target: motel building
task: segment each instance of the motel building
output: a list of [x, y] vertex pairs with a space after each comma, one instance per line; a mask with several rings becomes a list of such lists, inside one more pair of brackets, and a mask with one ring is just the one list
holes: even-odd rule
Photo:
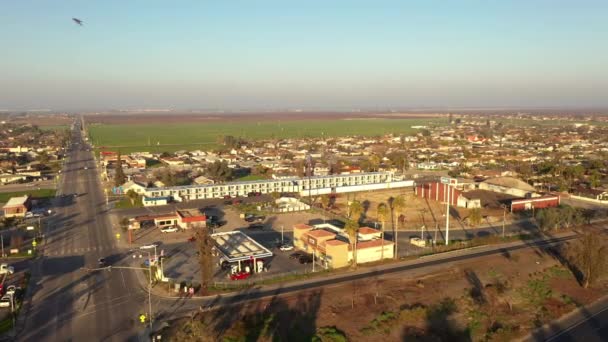
[[343, 175], [317, 176], [300, 178], [296, 177], [291, 178], [236, 182], [230, 182], [222, 184], [191, 185], [187, 186], [147, 188], [145, 192], [145, 198], [170, 198], [179, 202], [200, 199], [246, 196], [250, 193], [257, 192], [264, 194], [276, 192], [281, 193], [299, 193], [304, 196], [311, 195], [386, 189], [413, 186], [414, 182], [410, 181], [394, 180], [392, 172], [372, 172]]
[[[353, 259], [353, 251], [349, 242], [348, 236], [344, 230], [327, 223], [312, 226], [304, 224], [300, 224], [294, 225], [294, 246], [299, 249], [312, 255], [316, 263], [326, 268], [339, 268], [349, 266]], [[357, 236], [357, 264], [378, 261], [383, 259], [392, 259], [394, 256], [394, 242], [381, 239], [381, 231], [367, 227], [360, 227]]]

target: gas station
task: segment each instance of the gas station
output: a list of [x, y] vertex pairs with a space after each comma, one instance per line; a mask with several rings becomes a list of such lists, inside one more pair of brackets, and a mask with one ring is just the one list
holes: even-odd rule
[[216, 248], [221, 256], [220, 261], [220, 265], [225, 261], [231, 265], [230, 272], [231, 275], [243, 274], [244, 273], [251, 274], [261, 272], [265, 269], [264, 263], [264, 259], [274, 256], [272, 252], [244, 233], [240, 231], [225, 232], [217, 233], [211, 235], [215, 242]]

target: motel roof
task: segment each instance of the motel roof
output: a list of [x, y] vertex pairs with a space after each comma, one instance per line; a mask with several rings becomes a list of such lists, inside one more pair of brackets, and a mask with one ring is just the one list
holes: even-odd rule
[[4, 208], [16, 207], [26, 205], [24, 204], [28, 201], [29, 197], [28, 195], [24, 195], [26, 196], [15, 197], [11, 197], [8, 201], [3, 207]]
[[239, 261], [270, 257], [273, 255], [272, 252], [244, 233], [240, 231], [231, 231], [227, 232], [223, 232], [214, 234], [211, 235], [219, 252], [226, 258], [228, 262], [235, 262]]

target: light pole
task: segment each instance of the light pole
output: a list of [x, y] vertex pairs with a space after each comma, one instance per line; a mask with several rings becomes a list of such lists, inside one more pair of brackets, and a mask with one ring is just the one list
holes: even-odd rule
[[281, 245], [283, 245], [284, 241], [284, 227], [282, 224], [281, 229]]
[[[148, 253], [148, 272], [149, 276], [148, 293], [149, 314], [149, 324], [150, 332], [152, 332], [153, 317], [152, 316], [151, 295], [152, 275], [151, 267], [152, 265], [151, 256], [151, 252], [149, 251], [141, 251], [139, 252], [143, 252]], [[137, 268], [140, 269], [146, 269], [144, 268]], [[119, 268], [121, 267], [117, 267], [115, 268]]]

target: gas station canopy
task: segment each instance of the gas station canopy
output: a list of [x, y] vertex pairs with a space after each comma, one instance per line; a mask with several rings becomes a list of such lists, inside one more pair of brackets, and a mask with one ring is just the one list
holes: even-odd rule
[[213, 234], [211, 236], [214, 240], [217, 248], [227, 261], [231, 263], [246, 260], [257, 259], [271, 257], [273, 253], [256, 241], [241, 231], [232, 231]]

